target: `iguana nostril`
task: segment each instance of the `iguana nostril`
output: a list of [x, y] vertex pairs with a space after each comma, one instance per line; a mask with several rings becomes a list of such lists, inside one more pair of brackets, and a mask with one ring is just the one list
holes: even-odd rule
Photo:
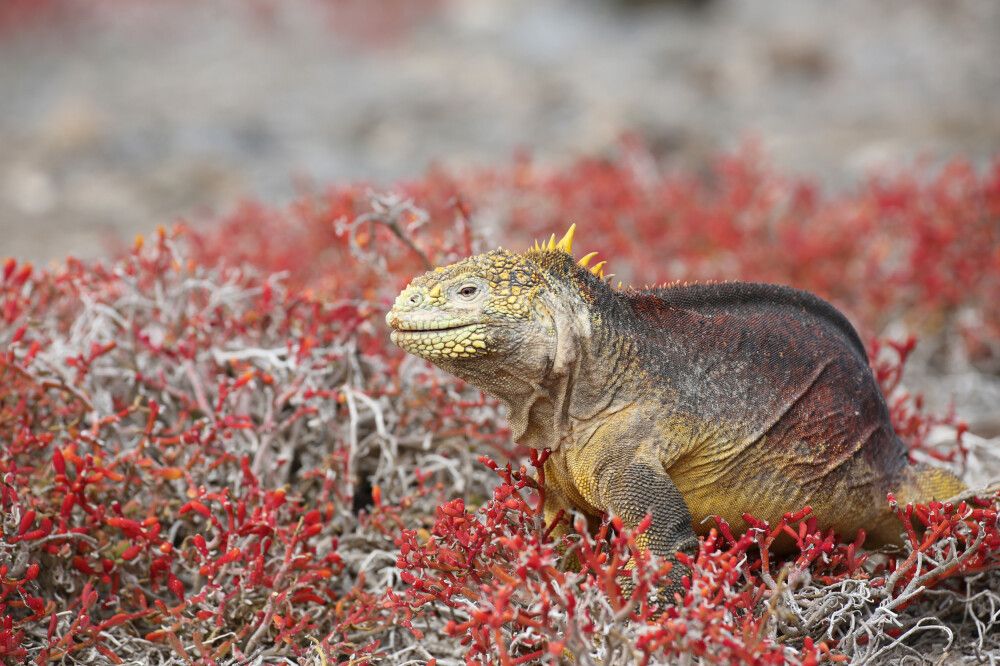
[[420, 292], [415, 292], [411, 294], [408, 300], [410, 304], [415, 306], [420, 304], [423, 298]]

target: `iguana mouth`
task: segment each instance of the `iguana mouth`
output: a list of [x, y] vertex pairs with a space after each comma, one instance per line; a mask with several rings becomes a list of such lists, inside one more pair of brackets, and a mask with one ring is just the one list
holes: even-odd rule
[[463, 322], [451, 320], [445, 321], [409, 321], [395, 320], [391, 325], [394, 331], [404, 333], [413, 333], [431, 331], [435, 332], [460, 330], [477, 324], [480, 322]]
[[479, 321], [463, 321], [458, 319], [440, 320], [407, 320], [393, 319], [388, 323], [392, 329], [390, 339], [406, 351], [429, 360], [440, 362], [474, 358], [484, 353], [487, 347], [486, 334], [479, 331], [484, 325]]

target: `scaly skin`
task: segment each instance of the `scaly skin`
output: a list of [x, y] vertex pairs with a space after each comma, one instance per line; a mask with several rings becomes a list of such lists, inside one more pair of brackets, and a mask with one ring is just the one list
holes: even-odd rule
[[[593, 518], [612, 511], [632, 528], [650, 511], [653, 519], [644, 544], [654, 553], [673, 559], [676, 551], [695, 552], [697, 533], [706, 533], [715, 514], [742, 530], [744, 511], [775, 524], [786, 513], [810, 504], [820, 525], [848, 537], [865, 528], [869, 545], [898, 544], [901, 527], [887, 508], [886, 494], [892, 490], [902, 502], [948, 498], [965, 489], [959, 480], [941, 469], [909, 465], [905, 448], [892, 429], [887, 408], [857, 334], [844, 316], [816, 296], [786, 287], [747, 283], [694, 284], [643, 290], [613, 290], [603, 278], [602, 263], [588, 270], [593, 253], [575, 263], [571, 253], [573, 227], [566, 236], [517, 255], [500, 248], [424, 274], [402, 291], [387, 317], [394, 343], [499, 398], [507, 408], [514, 437], [520, 444], [553, 451], [546, 464], [546, 517], [551, 520], [559, 510], [578, 510]], [[684, 567], [675, 566], [675, 587]]]

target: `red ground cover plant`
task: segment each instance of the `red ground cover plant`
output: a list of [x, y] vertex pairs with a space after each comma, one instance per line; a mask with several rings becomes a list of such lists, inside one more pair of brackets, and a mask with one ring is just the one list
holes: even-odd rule
[[[336, 187], [280, 210], [250, 203], [202, 232], [163, 231], [112, 261], [41, 271], [9, 259], [0, 269], [0, 653], [6, 661], [241, 663], [244, 659], [409, 663], [657, 663], [686, 653], [702, 663], [807, 663], [875, 660], [948, 645], [969, 658], [996, 649], [1000, 496], [897, 508], [908, 544], [899, 554], [872, 554], [818, 530], [806, 507], [774, 526], [755, 521], [744, 535], [721, 523], [701, 544], [684, 597], [664, 605], [655, 592], [665, 565], [632, 548], [635, 538], [610, 517], [597, 530], [556, 539], [538, 511], [545, 488], [538, 467], [545, 454], [514, 447], [495, 403], [390, 346], [381, 317], [394, 294], [414, 273], [484, 248], [484, 236], [515, 239], [512, 248], [577, 221], [582, 241], [606, 252], [613, 271], [650, 281], [706, 276], [769, 279], [814, 289], [847, 308], [870, 335], [899, 320], [941, 339], [983, 370], [996, 360], [998, 345], [1000, 171], [951, 166], [928, 178], [896, 177], [829, 201], [807, 185], [770, 174], [752, 154], [724, 158], [708, 180], [660, 173], [633, 146], [613, 160], [589, 160], [550, 172], [520, 160], [509, 168], [454, 177], [437, 171], [378, 197], [362, 186]], [[899, 384], [913, 341], [873, 343], [874, 366], [899, 431], [917, 455], [961, 468], [963, 427], [954, 416], [931, 416]], [[779, 536], [794, 541], [793, 554], [777, 557], [770, 547]], [[950, 446], [930, 437], [931, 426], [954, 433]]]
[[[333, 35], [349, 40], [353, 46], [370, 48], [390, 45], [404, 37], [423, 22], [437, 15], [443, 4], [442, 0], [386, 0], [377, 6], [363, 0], [311, 0], [306, 7], [319, 19], [325, 21]], [[22, 32], [58, 24], [69, 24], [82, 21], [105, 21], [107, 15], [131, 9], [139, 3], [122, 0], [5, 0], [0, 5], [0, 39]], [[265, 27], [278, 22], [278, 16], [288, 5], [277, 0], [255, 0], [243, 6], [235, 6]], [[146, 0], [144, 4], [154, 6], [155, 2]]]
[[60, 0], [11, 0], [0, 5], [0, 39], [16, 30], [26, 26], [30, 28], [33, 23], [39, 23], [52, 18], [59, 9]]

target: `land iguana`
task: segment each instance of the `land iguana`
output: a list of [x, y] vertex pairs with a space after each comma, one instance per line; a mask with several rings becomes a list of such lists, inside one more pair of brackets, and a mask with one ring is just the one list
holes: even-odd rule
[[[603, 278], [604, 261], [589, 267], [597, 252], [575, 261], [571, 253], [575, 224], [558, 244], [553, 237], [520, 255], [498, 248], [415, 278], [399, 295], [386, 318], [394, 343], [497, 397], [506, 406], [514, 439], [523, 445], [552, 451], [545, 464], [545, 518], [550, 521], [562, 510], [578, 510], [593, 518], [611, 511], [633, 528], [650, 512], [653, 522], [639, 545], [676, 562], [675, 553], [697, 551], [696, 533], [708, 532], [713, 514], [744, 530], [744, 511], [775, 524], [786, 513], [810, 505], [819, 525], [851, 539], [863, 527], [869, 546], [898, 543], [902, 527], [889, 509], [886, 494], [893, 491], [900, 502], [949, 498], [966, 487], [943, 469], [908, 463], [907, 449], [896, 434], [860, 338], [845, 316], [817, 296], [785, 286], [737, 282], [681, 284], [643, 290], [614, 288]], [[684, 568], [676, 565], [675, 587]]]

